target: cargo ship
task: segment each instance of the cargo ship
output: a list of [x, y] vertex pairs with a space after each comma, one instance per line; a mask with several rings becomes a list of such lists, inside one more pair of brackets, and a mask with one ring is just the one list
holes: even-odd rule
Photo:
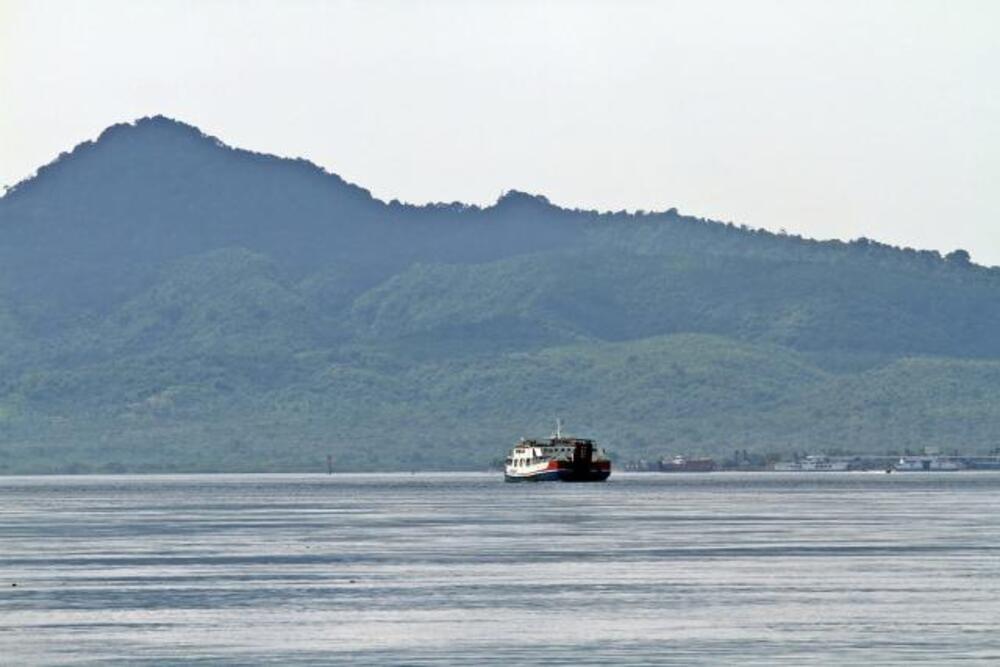
[[961, 461], [950, 458], [944, 458], [932, 455], [926, 455], [924, 456], [906, 456], [902, 457], [892, 466], [892, 470], [896, 472], [924, 472], [947, 471], [956, 471], [964, 469], [966, 467]]
[[810, 455], [793, 461], [775, 463], [773, 470], [783, 472], [830, 472], [847, 471], [849, 468], [849, 461], [832, 459], [825, 456]]
[[710, 458], [686, 458], [682, 456], [676, 456], [670, 460], [663, 459], [659, 463], [659, 470], [662, 472], [710, 472], [716, 470], [717, 466], [715, 461]]
[[611, 471], [611, 463], [603, 450], [591, 439], [564, 436], [561, 431], [561, 423], [557, 421], [556, 432], [547, 439], [521, 439], [512, 449], [505, 462], [505, 482], [535, 481], [600, 482], [607, 480]]

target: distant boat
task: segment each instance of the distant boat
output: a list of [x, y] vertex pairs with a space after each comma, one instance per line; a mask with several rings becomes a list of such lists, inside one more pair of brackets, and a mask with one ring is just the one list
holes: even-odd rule
[[804, 458], [793, 461], [775, 463], [774, 468], [775, 471], [784, 472], [826, 472], [847, 471], [849, 466], [849, 461], [834, 460], [824, 456], [811, 455]]
[[989, 456], [983, 457], [969, 457], [965, 461], [967, 467], [974, 470], [1000, 470], [1000, 448], [996, 448], [990, 452]]
[[590, 439], [563, 436], [561, 432], [561, 423], [557, 421], [556, 432], [547, 439], [521, 439], [512, 449], [505, 462], [505, 482], [536, 481], [597, 482], [607, 480], [611, 471], [611, 463], [604, 452]]
[[676, 456], [669, 461], [664, 459], [659, 462], [659, 470], [662, 472], [708, 472], [716, 470], [717, 466], [715, 461], [710, 458], [686, 458], [682, 456]]
[[967, 468], [974, 470], [1000, 470], [1000, 459], [993, 457], [995, 458], [972, 458], [967, 461]]
[[892, 467], [894, 471], [901, 472], [922, 472], [945, 471], [956, 471], [964, 469], [966, 466], [959, 461], [930, 455], [923, 456], [905, 456], [900, 458]]

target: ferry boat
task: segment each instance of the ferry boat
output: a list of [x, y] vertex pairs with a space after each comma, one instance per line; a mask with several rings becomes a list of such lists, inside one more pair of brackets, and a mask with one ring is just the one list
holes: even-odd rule
[[564, 436], [561, 432], [561, 423], [557, 421], [556, 432], [547, 439], [521, 439], [512, 449], [505, 462], [505, 482], [536, 481], [597, 482], [607, 480], [611, 471], [611, 463], [604, 452], [593, 440]]

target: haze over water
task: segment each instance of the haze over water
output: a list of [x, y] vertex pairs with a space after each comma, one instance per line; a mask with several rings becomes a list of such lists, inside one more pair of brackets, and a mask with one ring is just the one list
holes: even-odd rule
[[198, 663], [353, 664], [796, 664], [1000, 662], [1000, 474], [769, 474], [645, 475], [616, 473], [608, 484], [504, 485], [497, 475], [445, 475], [0, 477], [0, 655], [10, 664]]

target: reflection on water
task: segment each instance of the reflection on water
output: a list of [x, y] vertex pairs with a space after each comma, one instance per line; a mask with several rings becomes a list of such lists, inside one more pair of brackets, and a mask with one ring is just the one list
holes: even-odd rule
[[1000, 661], [1000, 473], [885, 475], [839, 473], [658, 475], [618, 474], [606, 485], [507, 485], [490, 475], [170, 476], [0, 478], [0, 651], [4, 663], [186, 663], [520, 664], [681, 664], [700, 663], [787, 664]]

